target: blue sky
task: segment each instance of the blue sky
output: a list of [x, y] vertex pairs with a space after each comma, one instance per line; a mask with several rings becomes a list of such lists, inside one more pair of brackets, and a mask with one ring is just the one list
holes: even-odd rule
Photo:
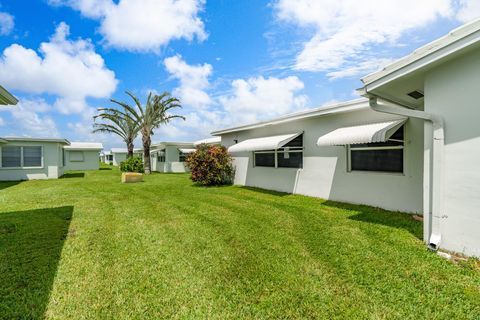
[[354, 90], [361, 86], [359, 78], [443, 35], [452, 29], [480, 15], [480, 2], [475, 0], [343, 0], [298, 0], [246, 1], [220, 0], [0, 0], [0, 83], [20, 99], [19, 106], [0, 108], [0, 136], [62, 137], [74, 141], [102, 141], [106, 147], [123, 146], [117, 137], [91, 134], [92, 117], [98, 107], [112, 106], [110, 98], [129, 101], [123, 91], [130, 90], [144, 100], [149, 91], [159, 92], [168, 91], [181, 99], [184, 108], [178, 112], [186, 116], [186, 121], [176, 121], [156, 131], [153, 141], [189, 141], [207, 137], [211, 130], [275, 117], [283, 114], [355, 98]]

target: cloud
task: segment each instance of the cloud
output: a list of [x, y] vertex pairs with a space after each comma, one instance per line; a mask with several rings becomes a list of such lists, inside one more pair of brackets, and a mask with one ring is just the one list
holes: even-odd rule
[[372, 58], [371, 60], [363, 61], [359, 62], [358, 64], [353, 66], [349, 66], [340, 70], [332, 71], [327, 73], [327, 76], [332, 80], [342, 78], [352, 78], [365, 75], [375, 71], [393, 62], [393, 59], [379, 58]]
[[181, 98], [183, 109], [180, 113], [186, 117], [187, 121], [176, 121], [160, 129], [155, 140], [162, 139], [158, 136], [165, 136], [171, 138], [201, 138], [209, 135], [214, 129], [252, 122], [281, 115], [296, 110], [304, 109], [308, 101], [308, 97], [300, 92], [304, 89], [304, 84], [296, 75], [283, 78], [271, 77], [267, 78], [261, 77], [253, 77], [246, 79], [236, 79], [230, 82], [225, 89], [225, 94], [214, 96], [210, 95], [211, 87], [209, 78], [213, 72], [213, 67], [209, 64], [190, 65], [178, 55], [164, 59], [165, 68], [174, 79], [178, 80], [179, 86], [174, 89], [173, 93]]
[[11, 33], [14, 27], [14, 18], [11, 14], [4, 12], [0, 12], [0, 35], [7, 35]]
[[115, 77], [115, 73], [107, 68], [102, 57], [94, 51], [94, 47], [89, 40], [79, 39], [74, 41], [67, 39], [69, 32], [69, 26], [61, 22], [56, 29], [55, 33], [48, 42], [43, 42], [40, 46], [39, 53], [17, 44], [13, 44], [5, 49], [0, 59], [0, 82], [10, 89], [35, 94], [51, 94], [59, 96], [54, 105], [58, 111], [66, 114], [83, 112], [87, 106], [85, 99], [89, 97], [98, 98], [108, 98], [115, 91], [118, 81]]
[[107, 0], [48, 0], [51, 5], [65, 5], [79, 11], [86, 17], [99, 20], [100, 24], [99, 30], [108, 45], [122, 49], [136, 51], [157, 51], [172, 40], [185, 39], [191, 41], [196, 37], [200, 42], [208, 37], [204, 29], [204, 24], [198, 15], [204, 6], [206, 0], [121, 0], [117, 1]]
[[459, 9], [457, 13], [457, 19], [463, 22], [467, 22], [479, 17], [480, 15], [480, 1], [476, 0], [459, 0]]
[[164, 59], [165, 68], [172, 76], [174, 78], [179, 80], [180, 86], [173, 91], [173, 95], [179, 97], [182, 103], [196, 108], [208, 106], [212, 104], [212, 100], [209, 95], [205, 90], [209, 88], [209, 77], [212, 73], [213, 67], [209, 64], [205, 63], [202, 65], [189, 65], [183, 60], [181, 56], [177, 55]]
[[52, 117], [45, 114], [54, 108], [42, 99], [35, 99], [31, 100], [27, 99], [20, 99], [19, 103], [14, 107], [9, 106], [0, 108], [1, 111], [5, 111], [10, 113], [12, 117], [16, 131], [21, 132], [23, 136], [38, 137], [46, 138], [51, 137], [60, 137], [56, 124]]
[[294, 110], [304, 109], [308, 100], [307, 96], [299, 93], [304, 87], [303, 83], [297, 76], [291, 76], [284, 78], [277, 78], [273, 77], [265, 78], [261, 76], [247, 79], [237, 79], [231, 82], [232, 90], [231, 94], [222, 96], [218, 99], [228, 113], [244, 122], [249, 122], [272, 117], [291, 112]]
[[[340, 74], [335, 72], [341, 69], [348, 69], [352, 70], [361, 62], [369, 60], [383, 62], [379, 53], [375, 52], [375, 46], [386, 44], [392, 45], [408, 32], [427, 25], [440, 17], [449, 18], [455, 13], [450, 0], [425, 0], [421, 1], [413, 0], [368, 0], [364, 1], [352, 0], [322, 0], [278, 0], [274, 4], [277, 17], [281, 20], [309, 30], [314, 34], [303, 45], [303, 47], [296, 57], [294, 68], [298, 70], [320, 72], [331, 72], [339, 78]], [[351, 75], [348, 71], [345, 75]]]

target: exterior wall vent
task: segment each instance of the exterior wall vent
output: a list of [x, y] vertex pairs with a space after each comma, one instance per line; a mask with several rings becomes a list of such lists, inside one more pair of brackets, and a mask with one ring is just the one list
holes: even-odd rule
[[408, 96], [409, 96], [416, 100], [420, 99], [424, 97], [424, 94], [421, 92], [416, 90], [414, 91], [413, 91], [409, 93], [408, 92]]

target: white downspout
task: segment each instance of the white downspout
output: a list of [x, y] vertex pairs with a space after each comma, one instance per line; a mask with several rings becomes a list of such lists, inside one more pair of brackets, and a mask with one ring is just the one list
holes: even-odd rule
[[421, 111], [404, 108], [391, 105], [380, 105], [376, 96], [369, 93], [369, 103], [372, 110], [379, 112], [386, 113], [421, 119], [432, 123], [433, 131], [433, 139], [428, 141], [430, 152], [430, 163], [429, 168], [430, 174], [428, 186], [431, 202], [431, 211], [429, 210], [424, 217], [424, 222], [427, 229], [426, 233], [427, 237], [426, 240], [430, 249], [434, 250], [438, 250], [441, 240], [441, 219], [445, 218], [443, 211], [443, 173], [444, 151], [444, 121], [440, 116], [434, 115]]

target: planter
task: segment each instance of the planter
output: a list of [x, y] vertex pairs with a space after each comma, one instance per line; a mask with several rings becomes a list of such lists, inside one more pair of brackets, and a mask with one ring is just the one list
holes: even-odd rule
[[122, 183], [131, 183], [142, 182], [143, 180], [143, 174], [141, 173], [128, 172], [124, 172], [122, 173], [122, 177], [121, 179]]

